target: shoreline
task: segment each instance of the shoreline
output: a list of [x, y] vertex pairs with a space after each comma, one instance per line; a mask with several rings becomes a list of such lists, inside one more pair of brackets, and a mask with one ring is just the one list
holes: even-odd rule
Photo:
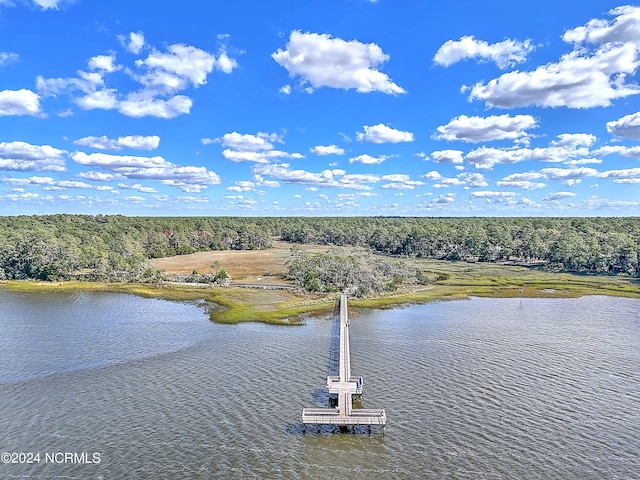
[[[633, 277], [570, 274], [533, 271], [515, 267], [500, 267], [500, 275], [488, 274], [486, 266], [479, 268], [470, 267], [466, 264], [451, 264], [447, 273], [438, 272], [438, 280], [426, 286], [409, 286], [394, 292], [363, 298], [350, 298], [350, 305], [354, 308], [380, 309], [397, 308], [404, 305], [421, 304], [437, 301], [459, 300], [471, 297], [506, 298], [572, 298], [590, 295], [598, 295], [640, 298], [640, 279]], [[324, 315], [332, 312], [339, 293], [315, 294], [294, 290], [277, 291], [235, 287], [209, 287], [167, 284], [75, 282], [40, 282], [29, 280], [0, 280], [0, 287], [15, 291], [34, 292], [104, 292], [132, 294], [148, 298], [158, 298], [171, 301], [204, 301], [211, 321], [226, 324], [236, 324], [242, 322], [258, 322], [277, 325], [299, 325], [306, 316]]]

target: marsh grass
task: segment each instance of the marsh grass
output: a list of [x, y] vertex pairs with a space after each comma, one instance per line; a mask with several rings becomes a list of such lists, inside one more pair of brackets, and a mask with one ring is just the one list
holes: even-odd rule
[[[551, 298], [568, 298], [589, 295], [619, 296], [640, 298], [640, 279], [623, 276], [582, 275], [565, 273], [554, 273], [532, 268], [496, 264], [455, 262], [420, 259], [403, 260], [409, 265], [421, 270], [424, 276], [430, 280], [429, 285], [408, 285], [393, 293], [358, 299], [350, 299], [350, 306], [356, 308], [392, 308], [403, 305], [462, 299], [473, 296], [502, 298], [532, 297]], [[58, 292], [111, 292], [133, 294], [149, 298], [160, 298], [173, 301], [203, 301], [212, 321], [229, 324], [250, 321], [284, 325], [299, 324], [306, 316], [330, 314], [338, 294], [317, 295], [293, 291], [252, 289], [233, 287], [207, 287], [167, 284], [64, 282], [6, 281], [0, 283], [6, 288], [17, 291]]]

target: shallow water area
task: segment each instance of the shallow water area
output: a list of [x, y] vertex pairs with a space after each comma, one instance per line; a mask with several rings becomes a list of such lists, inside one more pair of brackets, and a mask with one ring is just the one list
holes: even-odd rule
[[99, 463], [62, 463], [0, 464], [0, 478], [126, 479], [131, 478], [327, 478], [333, 476], [379, 478], [635, 478], [640, 468], [640, 300], [590, 296], [578, 299], [481, 299], [436, 303], [393, 310], [352, 312], [351, 335], [352, 373], [364, 376], [364, 408], [386, 408], [388, 423], [385, 434], [334, 434], [328, 429], [304, 434], [299, 418], [303, 407], [325, 405], [324, 385], [329, 365], [332, 319], [311, 319], [302, 327], [292, 328], [250, 323], [231, 326], [211, 323], [198, 306], [112, 294], [25, 294], [0, 290], [0, 449], [4, 452], [76, 452], [99, 453]]

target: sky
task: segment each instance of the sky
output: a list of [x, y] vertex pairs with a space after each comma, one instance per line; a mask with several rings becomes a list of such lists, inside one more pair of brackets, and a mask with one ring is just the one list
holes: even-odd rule
[[515, 2], [511, 0], [430, 2], [421, 0], [357, 0], [183, 1], [0, 0], [0, 215], [68, 213], [142, 215], [338, 216], [369, 215], [416, 216], [607, 216], [640, 215], [640, 6], [604, 0]]

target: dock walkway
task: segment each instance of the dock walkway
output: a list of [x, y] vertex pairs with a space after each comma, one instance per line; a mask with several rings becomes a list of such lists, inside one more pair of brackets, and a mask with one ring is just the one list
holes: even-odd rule
[[362, 395], [363, 381], [362, 377], [352, 377], [351, 371], [349, 332], [349, 322], [347, 307], [347, 299], [346, 294], [342, 293], [340, 300], [339, 319], [340, 323], [339, 340], [339, 375], [327, 377], [327, 386], [329, 393], [338, 395], [338, 406], [334, 408], [304, 408], [302, 414], [303, 424], [330, 425], [346, 426], [361, 425], [369, 426], [377, 425], [383, 428], [386, 424], [386, 414], [384, 409], [353, 409], [353, 395]]

